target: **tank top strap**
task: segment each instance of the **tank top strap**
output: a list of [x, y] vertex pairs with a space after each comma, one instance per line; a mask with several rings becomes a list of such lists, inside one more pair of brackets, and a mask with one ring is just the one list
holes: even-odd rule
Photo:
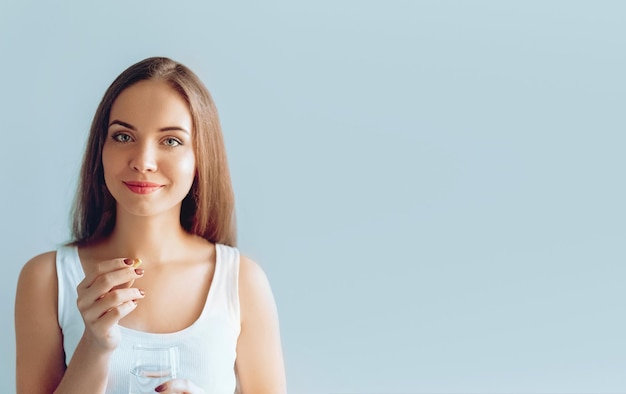
[[65, 354], [65, 359], [66, 365], [68, 365], [84, 331], [84, 324], [76, 303], [77, 297], [77, 286], [85, 277], [80, 261], [77, 247], [65, 245], [57, 249], [56, 254], [56, 266], [58, 289], [58, 321], [63, 333], [63, 343]]
[[226, 311], [235, 327], [240, 327], [240, 309], [238, 287], [240, 256], [239, 249], [221, 244], [216, 244], [216, 262], [215, 269], [204, 313], [210, 315]]
[[77, 247], [65, 245], [57, 249], [56, 254], [56, 267], [58, 286], [58, 317], [62, 328], [71, 316], [68, 315], [76, 309], [77, 289], [78, 284], [84, 279], [84, 273], [78, 255]]

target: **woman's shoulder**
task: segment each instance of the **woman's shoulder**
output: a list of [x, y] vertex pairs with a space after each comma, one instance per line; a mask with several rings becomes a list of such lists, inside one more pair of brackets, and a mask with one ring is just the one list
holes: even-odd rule
[[25, 263], [20, 274], [20, 282], [26, 281], [30, 283], [33, 282], [40, 283], [43, 281], [48, 281], [52, 276], [56, 277], [56, 251], [49, 251], [35, 256]]
[[246, 256], [240, 255], [239, 280], [239, 295], [241, 307], [241, 316], [242, 322], [245, 320], [256, 320], [259, 316], [267, 313], [269, 317], [275, 314], [275, 302], [269, 281], [265, 272], [257, 262]]
[[56, 251], [50, 251], [38, 255], [30, 259], [23, 267], [20, 273], [17, 285], [16, 294], [16, 305], [24, 305], [23, 310], [32, 311], [38, 308], [31, 304], [39, 304], [52, 307], [56, 301], [57, 284], [56, 257]]
[[49, 270], [55, 268], [56, 257], [57, 251], [48, 251], [35, 256], [26, 262], [22, 269], [22, 273], [30, 273], [32, 270], [37, 272]]
[[239, 273], [240, 281], [250, 284], [254, 284], [260, 282], [267, 281], [267, 277], [265, 273], [260, 264], [255, 261], [251, 258], [245, 255], [240, 254], [239, 265]]

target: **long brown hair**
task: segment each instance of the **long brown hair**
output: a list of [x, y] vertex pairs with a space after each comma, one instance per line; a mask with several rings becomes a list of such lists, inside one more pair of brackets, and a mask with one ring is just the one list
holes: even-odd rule
[[92, 122], [80, 175], [77, 194], [72, 214], [74, 244], [84, 244], [97, 241], [107, 237], [114, 229], [116, 217], [116, 202], [105, 185], [102, 158], [102, 151], [107, 134], [109, 118], [112, 105], [121, 92], [132, 85], [142, 80], [161, 80], [166, 82], [178, 92], [188, 105], [193, 124], [193, 143], [196, 161], [196, 175], [190, 191], [182, 203], [180, 221], [185, 230], [213, 242], [236, 246], [236, 234], [234, 204], [234, 198], [220, 123], [215, 105], [208, 90], [197, 76], [189, 69], [183, 65], [165, 57], [152, 57], [141, 61], [129, 67], [116, 78], [106, 91], [97, 109]]

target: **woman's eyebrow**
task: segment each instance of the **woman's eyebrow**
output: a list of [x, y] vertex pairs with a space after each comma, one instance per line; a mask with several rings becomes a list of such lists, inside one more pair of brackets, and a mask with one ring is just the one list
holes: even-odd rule
[[[190, 135], [190, 132], [184, 128], [176, 126], [168, 126], [170, 127], [165, 127], [158, 130], [162, 132], [169, 131], [181, 131], [186, 133]], [[131, 130], [136, 131], [135, 127], [125, 122], [118, 120], [114, 120], [109, 124], [108, 128], [116, 124], [122, 126]]]
[[125, 122], [123, 122], [119, 120], [114, 120], [109, 124], [109, 128], [113, 125], [117, 124], [132, 130], [136, 132], [136, 128], [133, 126]]
[[191, 133], [187, 130], [181, 127], [175, 126], [171, 126], [169, 127], [165, 127], [158, 130], [162, 132], [169, 131], [181, 131], [189, 134]]

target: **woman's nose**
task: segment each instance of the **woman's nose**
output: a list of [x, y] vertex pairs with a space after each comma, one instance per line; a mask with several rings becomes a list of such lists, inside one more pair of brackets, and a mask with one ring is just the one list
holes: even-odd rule
[[153, 172], [157, 170], [156, 153], [150, 146], [144, 145], [140, 145], [133, 153], [130, 161], [130, 165], [132, 169], [136, 171], [141, 173], [148, 172]]

